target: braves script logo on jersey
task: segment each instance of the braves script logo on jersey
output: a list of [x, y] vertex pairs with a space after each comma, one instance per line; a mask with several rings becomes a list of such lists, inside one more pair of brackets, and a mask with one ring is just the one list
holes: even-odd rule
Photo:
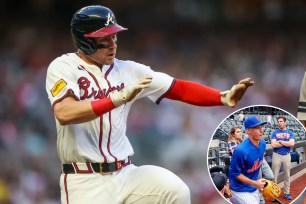
[[263, 162], [263, 160], [260, 161], [260, 163], [258, 158], [254, 163], [251, 169], [248, 170], [247, 173], [251, 173], [257, 170], [258, 169], [259, 169]]
[[119, 91], [124, 88], [124, 83], [122, 83], [119, 85], [110, 87], [106, 89], [107, 88], [97, 90], [93, 87], [90, 88], [90, 86], [91, 82], [85, 77], [80, 77], [78, 80], [78, 82], [80, 90], [83, 90], [83, 94], [81, 94], [80, 99], [82, 100], [91, 98], [98, 99], [106, 98], [109, 94], [111, 92], [115, 90], [117, 90]]

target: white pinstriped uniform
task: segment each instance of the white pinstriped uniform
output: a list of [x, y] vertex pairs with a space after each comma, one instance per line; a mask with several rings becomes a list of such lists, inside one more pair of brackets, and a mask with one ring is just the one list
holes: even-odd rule
[[256, 191], [252, 192], [238, 192], [231, 190], [231, 191], [233, 195], [233, 197], [237, 198], [237, 199], [241, 204], [245, 203], [250, 204], [259, 204], [260, 200], [260, 197], [258, 189]]
[[139, 204], [148, 203], [186, 204], [190, 203], [189, 188], [183, 183], [181, 179], [169, 171], [160, 167], [152, 166], [143, 166], [137, 167], [131, 164], [116, 172], [105, 175], [98, 173], [90, 173], [92, 168], [84, 162], [101, 163], [105, 162], [109, 163], [126, 159], [134, 154], [132, 147], [126, 135], [126, 128], [128, 113], [134, 101], [141, 98], [146, 97], [157, 103], [162, 99], [164, 94], [169, 90], [174, 81], [172, 77], [163, 73], [153, 71], [147, 66], [131, 61], [123, 61], [115, 59], [113, 65], [104, 65], [102, 69], [94, 65], [90, 65], [86, 63], [74, 53], [63, 55], [52, 62], [47, 70], [46, 89], [52, 106], [69, 94], [73, 94], [76, 100], [85, 101], [90, 101], [109, 96], [109, 93], [115, 89], [121, 89], [130, 84], [147, 75], [151, 75], [153, 78], [149, 88], [143, 90], [131, 101], [91, 121], [78, 124], [71, 124], [63, 126], [56, 120], [57, 134], [57, 148], [60, 159], [62, 163], [70, 163], [75, 162], [72, 168], [88, 173], [66, 174], [62, 174], [60, 179], [61, 193], [61, 199], [62, 203], [110, 203], [114, 204], [129, 203]]

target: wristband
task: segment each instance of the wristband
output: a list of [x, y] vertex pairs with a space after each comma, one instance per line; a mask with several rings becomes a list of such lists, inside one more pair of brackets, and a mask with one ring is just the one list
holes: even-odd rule
[[110, 97], [106, 98], [105, 98], [94, 101], [91, 101], [91, 105], [94, 112], [97, 116], [99, 116], [103, 115], [103, 114], [108, 112], [115, 108], [115, 106], [113, 102]]

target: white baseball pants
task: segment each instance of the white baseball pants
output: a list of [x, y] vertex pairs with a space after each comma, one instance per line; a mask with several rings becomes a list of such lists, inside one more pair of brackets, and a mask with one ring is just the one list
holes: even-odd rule
[[64, 204], [85, 204], [89, 203], [98, 204], [190, 204], [190, 191], [186, 184], [177, 176], [173, 173], [161, 167], [147, 165], [138, 167], [132, 164], [131, 164], [118, 171], [110, 174], [103, 175], [99, 173], [77, 174], [61, 174], [60, 180], [61, 196], [61, 202]]
[[231, 191], [233, 195], [233, 197], [238, 198], [236, 199], [240, 202], [238, 203], [245, 204], [243, 203], [248, 204], [259, 204], [260, 202], [259, 191], [257, 190], [253, 192], [238, 192], [231, 190]]

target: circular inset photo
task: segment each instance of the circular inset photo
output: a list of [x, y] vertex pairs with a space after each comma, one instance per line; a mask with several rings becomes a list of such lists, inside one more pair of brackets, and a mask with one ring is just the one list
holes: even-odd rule
[[305, 157], [306, 141], [305, 128], [297, 118], [285, 110], [273, 106], [261, 105], [246, 107], [234, 112], [222, 121], [216, 129], [210, 141], [207, 159], [207, 165], [209, 169], [211, 181], [221, 196], [230, 203], [248, 203], [252, 204], [265, 203], [292, 203], [299, 198], [306, 186], [306, 166]]

